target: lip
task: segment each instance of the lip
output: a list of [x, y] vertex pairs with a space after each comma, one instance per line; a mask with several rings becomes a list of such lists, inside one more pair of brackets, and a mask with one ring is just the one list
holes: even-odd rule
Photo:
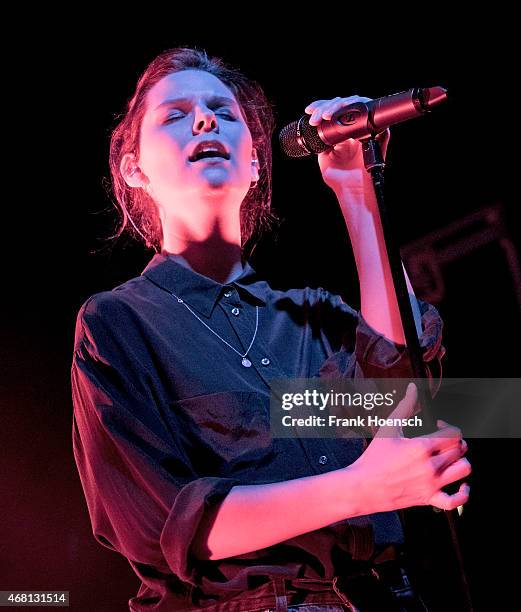
[[[222, 161], [229, 160], [230, 156], [228, 151], [224, 144], [217, 140], [204, 140], [197, 143], [192, 152], [188, 158], [190, 162], [210, 160], [208, 161]], [[219, 153], [212, 157], [204, 157], [198, 160], [194, 159], [206, 146], [206, 148], [210, 147], [214, 148]]]
[[223, 163], [229, 161], [225, 159], [225, 158], [217, 156], [212, 157], [202, 158], [199, 160], [197, 160], [193, 163], [205, 162], [209, 164], [218, 164]]

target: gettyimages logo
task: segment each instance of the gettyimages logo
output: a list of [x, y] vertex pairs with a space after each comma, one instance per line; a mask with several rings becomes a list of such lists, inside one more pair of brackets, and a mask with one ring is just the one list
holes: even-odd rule
[[281, 406], [283, 410], [290, 410], [295, 406], [299, 406], [315, 407], [322, 411], [329, 406], [352, 406], [361, 407], [366, 410], [371, 410], [376, 407], [380, 407], [384, 405], [389, 407], [394, 405], [394, 397], [396, 394], [396, 389], [391, 393], [366, 393], [336, 392], [332, 389], [328, 392], [324, 393], [315, 389], [305, 389], [302, 393], [283, 393]]
[[414, 382], [419, 391], [423, 389], [425, 394], [432, 397], [432, 389], [438, 389], [431, 403], [434, 417], [448, 422], [462, 430], [464, 437], [497, 438], [521, 437], [521, 379], [466, 379], [444, 378], [441, 383], [427, 379], [343, 379], [336, 380], [313, 378], [309, 379], [278, 379], [272, 381], [270, 393], [270, 428], [272, 436], [281, 438], [296, 437], [373, 437], [379, 429], [386, 426], [403, 428], [406, 436], [411, 437], [426, 433], [420, 403], [415, 407], [413, 413], [405, 416], [397, 408], [403, 398], [410, 383]]

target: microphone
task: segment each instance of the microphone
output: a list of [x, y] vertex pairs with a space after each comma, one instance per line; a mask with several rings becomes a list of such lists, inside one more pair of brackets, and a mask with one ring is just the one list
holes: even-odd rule
[[306, 115], [284, 127], [279, 134], [279, 139], [282, 150], [288, 157], [303, 157], [320, 153], [349, 138], [360, 140], [367, 139], [385, 130], [392, 125], [423, 115], [448, 97], [446, 89], [440, 86], [426, 88], [416, 88], [367, 102], [357, 102], [343, 108], [332, 115], [331, 120], [324, 120], [317, 126], [310, 126], [309, 121], [310, 115]]

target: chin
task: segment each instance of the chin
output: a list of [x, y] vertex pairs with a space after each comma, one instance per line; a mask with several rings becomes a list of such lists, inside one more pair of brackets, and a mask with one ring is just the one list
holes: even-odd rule
[[226, 181], [207, 181], [203, 189], [204, 192], [210, 195], [224, 195], [231, 191], [230, 186]]
[[206, 176], [204, 182], [204, 186], [208, 191], [213, 192], [228, 193], [236, 195], [240, 193], [246, 194], [250, 186], [246, 187], [242, 184], [238, 184], [229, 180], [229, 177], [216, 176], [210, 177]]

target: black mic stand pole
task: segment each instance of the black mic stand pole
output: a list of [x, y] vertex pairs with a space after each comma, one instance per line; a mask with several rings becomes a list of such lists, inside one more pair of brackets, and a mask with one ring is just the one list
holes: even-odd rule
[[[387, 253], [401, 317], [402, 324], [414, 378], [422, 379], [427, 377], [417, 333], [398, 246], [394, 238], [391, 215], [385, 205], [384, 192], [384, 162], [380, 144], [373, 136], [361, 141], [365, 168], [370, 173], [382, 224], [384, 240]], [[459, 568], [464, 601], [467, 612], [473, 611], [469, 588], [460, 547], [456, 530], [457, 510], [443, 511], [447, 519]], [[431, 397], [427, 392], [426, 385], [418, 385], [418, 398], [422, 412], [423, 421], [427, 429], [431, 432], [437, 430], [433, 415]]]

